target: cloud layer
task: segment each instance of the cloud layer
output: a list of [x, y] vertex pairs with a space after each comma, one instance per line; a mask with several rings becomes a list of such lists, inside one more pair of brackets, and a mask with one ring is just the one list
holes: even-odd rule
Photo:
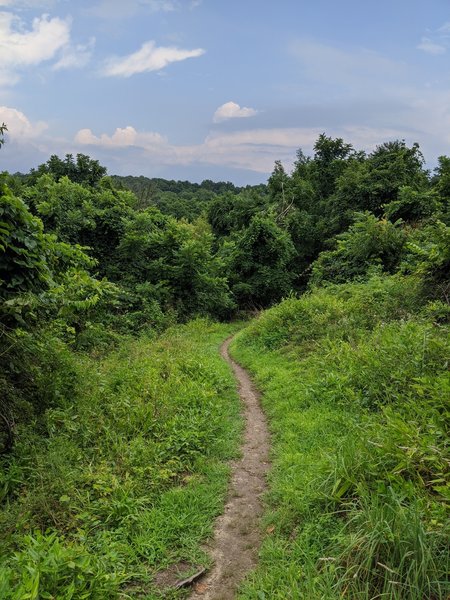
[[[75, 135], [75, 142], [83, 147], [93, 146], [113, 154], [119, 150], [133, 152], [134, 158], [139, 160], [139, 155], [152, 169], [156, 166], [182, 166], [203, 164], [251, 170], [263, 174], [271, 173], [275, 160], [280, 159], [290, 165], [295, 158], [295, 152], [300, 146], [309, 153], [322, 130], [318, 127], [274, 128], [246, 130], [228, 133], [217, 132], [209, 134], [201, 143], [190, 145], [178, 145], [170, 143], [166, 137], [156, 132], [140, 132], [130, 125], [124, 128], [117, 128], [112, 135], [104, 134], [97, 136], [89, 129], [82, 129]], [[401, 137], [401, 131], [397, 129], [378, 129], [354, 126], [336, 129], [328, 134], [339, 136], [352, 143], [357, 147], [371, 150], [382, 141]]]

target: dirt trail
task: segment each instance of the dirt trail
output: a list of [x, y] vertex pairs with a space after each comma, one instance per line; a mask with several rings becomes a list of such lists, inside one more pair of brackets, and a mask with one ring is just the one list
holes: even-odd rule
[[228, 500], [223, 514], [218, 518], [213, 539], [208, 549], [214, 561], [212, 569], [196, 585], [190, 597], [191, 600], [232, 600], [235, 596], [237, 587], [247, 573], [256, 566], [257, 555], [261, 540], [260, 518], [262, 511], [261, 497], [266, 488], [265, 476], [269, 467], [269, 434], [264, 414], [259, 406], [259, 396], [254, 388], [247, 372], [230, 358], [228, 350], [231, 339], [227, 339], [221, 347], [221, 355], [231, 365], [239, 386], [239, 392], [243, 405], [243, 413], [245, 420], [244, 442], [241, 448], [242, 458], [232, 463], [232, 475]]

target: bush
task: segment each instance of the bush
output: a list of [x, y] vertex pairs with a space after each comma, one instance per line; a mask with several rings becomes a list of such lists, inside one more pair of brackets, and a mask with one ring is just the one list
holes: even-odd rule
[[374, 266], [378, 266], [383, 272], [394, 273], [399, 264], [406, 241], [406, 235], [399, 222], [393, 223], [384, 219], [380, 220], [370, 213], [360, 213], [355, 218], [355, 223], [345, 232], [336, 237], [337, 249], [330, 251], [322, 252], [314, 263], [312, 269], [311, 283], [317, 285], [327, 281], [338, 283], [344, 283], [357, 278], [365, 278], [369, 272]]

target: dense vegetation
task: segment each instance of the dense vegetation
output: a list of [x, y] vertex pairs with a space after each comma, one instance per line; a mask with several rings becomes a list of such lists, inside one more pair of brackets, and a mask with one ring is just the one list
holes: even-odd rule
[[152, 582], [155, 572], [174, 562], [185, 561], [185, 571], [209, 560], [199, 548], [199, 541], [210, 533], [213, 519], [221, 510], [228, 480], [226, 461], [232, 457], [237, 444], [239, 407], [231, 375], [217, 353], [217, 344], [231, 329], [227, 327], [192, 321], [188, 326], [175, 328], [157, 339], [145, 339], [122, 341], [121, 348], [102, 359], [65, 352], [58, 358], [65, 361], [64, 370], [58, 365], [52, 367], [59, 375], [57, 383], [47, 378], [47, 384], [59, 387], [60, 396], [31, 427], [20, 425], [13, 455], [4, 458], [0, 492], [4, 506], [0, 518], [0, 598], [17, 600], [25, 598], [111, 598], [117, 595], [142, 594], [155, 598]]
[[[243, 597], [366, 598], [382, 597], [446, 599], [448, 592], [449, 415], [448, 338], [450, 283], [450, 158], [441, 157], [433, 175], [427, 171], [419, 147], [388, 141], [367, 155], [341, 140], [320, 135], [311, 158], [299, 151], [291, 174], [277, 162], [267, 185], [238, 188], [229, 183], [164, 181], [160, 179], [107, 177], [106, 169], [86, 155], [53, 157], [26, 175], [3, 173], [0, 178], [0, 388], [0, 540], [0, 596], [6, 598], [112, 598], [118, 595], [154, 597], [153, 575], [175, 561], [204, 562], [199, 546], [222, 505], [227, 473], [221, 462], [235, 453], [240, 422], [230, 374], [215, 353], [218, 344], [234, 327], [211, 324], [210, 318], [224, 321], [283, 302], [262, 315], [241, 334], [234, 352], [253, 370], [261, 387], [274, 436], [274, 460], [267, 527], [276, 529], [265, 542], [260, 569], [243, 590]], [[0, 146], [6, 128], [0, 126]]]
[[[233, 350], [238, 360], [251, 369], [262, 392], [273, 435], [273, 466], [265, 525], [269, 533], [262, 548], [260, 567], [244, 586], [241, 598], [342, 598], [445, 599], [450, 595], [450, 530], [449, 510], [450, 495], [449, 398], [450, 249], [448, 159], [441, 157], [434, 178], [427, 178], [417, 146], [409, 150], [402, 142], [381, 145], [371, 156], [353, 155], [348, 145], [333, 145], [341, 153], [321, 175], [315, 201], [328, 207], [330, 218], [327, 223], [312, 215], [304, 239], [311, 239], [315, 227], [335, 235], [310, 265], [308, 290], [299, 298], [291, 297], [263, 314], [238, 336]], [[296, 183], [309, 193], [322, 160], [304, 158], [300, 153], [296, 171], [288, 178], [278, 164], [272, 179], [279, 178], [281, 195], [293, 189], [292, 203], [299, 202], [294, 187], [298, 171], [304, 174]], [[295, 209], [285, 220], [298, 223]]]
[[441, 323], [441, 305], [424, 303], [420, 286], [414, 277], [376, 275], [366, 283], [349, 283], [317, 289], [299, 299], [291, 298], [270, 310], [240, 334], [234, 351], [239, 361], [251, 369], [262, 392], [273, 435], [273, 465], [265, 526], [272, 533], [265, 539], [258, 571], [242, 592], [242, 598], [339, 598], [446, 599], [450, 591], [450, 559], [448, 505], [450, 498], [449, 400], [450, 394], [448, 328]]

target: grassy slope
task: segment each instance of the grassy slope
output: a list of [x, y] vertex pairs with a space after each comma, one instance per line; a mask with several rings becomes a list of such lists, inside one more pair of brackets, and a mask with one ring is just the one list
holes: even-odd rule
[[65, 399], [60, 406], [48, 410], [39, 427], [25, 427], [20, 431], [13, 456], [3, 463], [0, 473], [4, 496], [0, 518], [0, 597], [5, 599], [40, 598], [83, 598], [146, 597], [158, 597], [151, 578], [157, 571], [182, 560], [194, 566], [208, 561], [199, 544], [211, 531], [213, 519], [222, 509], [228, 478], [228, 469], [224, 461], [236, 455], [240, 431], [239, 403], [232, 374], [217, 352], [219, 344], [234, 328], [198, 321], [182, 327], [175, 327], [156, 341], [142, 340], [125, 342], [120, 349], [101, 360], [80, 356], [71, 358], [80, 377], [75, 397]]
[[448, 516], [450, 455], [448, 446], [450, 397], [448, 327], [436, 325], [423, 314], [417, 316], [418, 292], [415, 281], [394, 277], [373, 280], [368, 284], [345, 285], [316, 292], [301, 299], [289, 299], [265, 313], [237, 336], [232, 348], [233, 355], [254, 374], [273, 433], [273, 463], [265, 524], [268, 532], [261, 552], [260, 566], [242, 589], [241, 598], [284, 598], [327, 599], [347, 598], [446, 599], [450, 591], [448, 576], [450, 564]]

